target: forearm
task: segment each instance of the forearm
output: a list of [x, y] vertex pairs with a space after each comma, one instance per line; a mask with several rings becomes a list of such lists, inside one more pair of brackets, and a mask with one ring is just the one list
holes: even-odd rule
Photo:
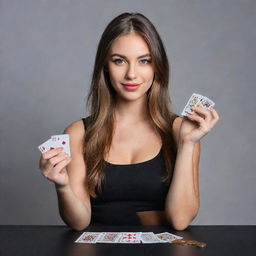
[[191, 221], [196, 215], [198, 211], [199, 207], [200, 200], [199, 195], [199, 189], [196, 185], [194, 181], [193, 172], [193, 156], [194, 144], [184, 143], [186, 142], [181, 141], [178, 146], [176, 161], [173, 175], [169, 190], [166, 198], [166, 202], [165, 206], [167, 218], [174, 227], [178, 229], [183, 229], [187, 227]]
[[69, 185], [63, 188], [64, 187], [61, 188], [55, 185], [56, 190], [58, 198], [58, 204], [60, 216], [67, 225], [76, 230], [81, 230], [85, 228], [89, 225], [91, 216], [91, 212], [89, 208], [75, 195]]

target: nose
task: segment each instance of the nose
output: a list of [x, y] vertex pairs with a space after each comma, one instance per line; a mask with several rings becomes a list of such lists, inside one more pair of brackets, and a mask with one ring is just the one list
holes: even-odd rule
[[130, 64], [128, 67], [128, 69], [126, 73], [126, 78], [132, 80], [136, 78], [136, 69], [135, 64]]

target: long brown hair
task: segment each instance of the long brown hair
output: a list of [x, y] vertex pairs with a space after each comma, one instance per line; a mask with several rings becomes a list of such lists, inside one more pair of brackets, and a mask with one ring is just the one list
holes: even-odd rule
[[115, 101], [115, 92], [111, 84], [108, 73], [106, 69], [108, 52], [114, 40], [118, 37], [132, 32], [136, 32], [144, 39], [148, 46], [152, 57], [152, 62], [154, 66], [154, 79], [151, 87], [147, 92], [149, 113], [152, 126], [158, 133], [161, 137], [162, 141], [163, 154], [166, 168], [166, 176], [161, 178], [163, 182], [171, 180], [177, 152], [177, 150], [172, 132], [172, 122], [177, 115], [171, 112], [171, 101], [168, 90], [169, 74], [169, 65], [167, 56], [161, 39], [153, 24], [145, 16], [140, 13], [122, 13], [111, 21], [107, 26], [103, 33], [99, 42], [95, 60], [90, 89], [87, 99], [87, 108], [89, 105], [89, 111], [90, 115], [86, 118], [87, 123], [86, 132], [84, 140], [84, 158], [87, 168], [87, 179], [89, 192], [92, 197], [96, 197], [102, 190], [102, 183], [104, 180], [105, 157], [109, 150], [112, 142]]

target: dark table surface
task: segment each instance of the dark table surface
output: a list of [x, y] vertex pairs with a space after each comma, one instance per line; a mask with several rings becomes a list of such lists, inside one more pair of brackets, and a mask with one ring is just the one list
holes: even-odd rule
[[[28, 256], [33, 255], [42, 256], [40, 255], [51, 256], [66, 255], [70, 256], [85, 255], [91, 256], [112, 255], [126, 256], [125, 255], [133, 256], [138, 255], [142, 256], [159, 255], [163, 256], [168, 255], [186, 256], [209, 255], [213, 255], [217, 256], [222, 255], [242, 256], [247, 255], [256, 255], [256, 226], [189, 226], [185, 231], [175, 231], [169, 226], [90, 226], [82, 231], [75, 231], [66, 226], [33, 226], [11, 225], [2, 225], [0, 228], [0, 256], [24, 255]], [[147, 244], [79, 244], [74, 242], [84, 231], [117, 232], [127, 231], [130, 232], [134, 231], [139, 232], [152, 232], [156, 233], [165, 232], [169, 232], [181, 236], [186, 239], [201, 241], [207, 244], [205, 248], [200, 248], [192, 246], [185, 246], [168, 243]]]

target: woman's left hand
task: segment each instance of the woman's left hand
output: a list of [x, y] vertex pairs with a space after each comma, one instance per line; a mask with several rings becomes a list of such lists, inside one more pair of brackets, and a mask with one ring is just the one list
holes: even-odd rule
[[193, 108], [191, 109], [195, 111], [195, 113], [191, 114], [186, 117], [184, 117], [181, 125], [180, 132], [180, 138], [183, 142], [190, 143], [194, 143], [198, 141], [208, 133], [209, 133], [211, 129], [215, 126], [219, 119], [219, 116], [216, 110], [212, 108], [213, 109], [205, 109], [201, 107], [191, 107]]

